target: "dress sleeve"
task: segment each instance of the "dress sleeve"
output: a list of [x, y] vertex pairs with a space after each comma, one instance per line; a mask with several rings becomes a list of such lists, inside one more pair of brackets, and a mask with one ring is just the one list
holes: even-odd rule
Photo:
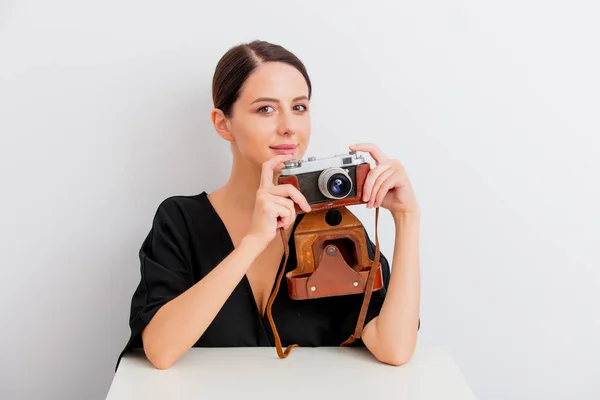
[[140, 266], [140, 281], [132, 297], [129, 322], [131, 334], [129, 341], [124, 350], [143, 347], [141, 337], [142, 331], [161, 307], [187, 290], [194, 284], [193, 272], [191, 264], [191, 250], [186, 220], [180, 206], [173, 198], [164, 201], [158, 208], [150, 231], [143, 243], [139, 252]]

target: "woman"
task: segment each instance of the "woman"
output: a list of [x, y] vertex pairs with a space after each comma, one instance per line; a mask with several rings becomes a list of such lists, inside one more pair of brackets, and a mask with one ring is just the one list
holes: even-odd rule
[[[230, 178], [224, 186], [209, 194], [169, 197], [158, 207], [151, 230], [140, 250], [141, 280], [133, 296], [131, 307], [131, 337], [125, 349], [142, 346], [147, 357], [156, 368], [166, 369], [193, 346], [274, 346], [273, 334], [265, 316], [265, 308], [283, 258], [284, 246], [277, 236], [278, 228], [283, 228], [290, 239], [301, 216], [295, 216], [294, 202], [307, 212], [311, 207], [299, 191], [287, 185], [275, 185], [276, 178], [285, 160], [303, 157], [310, 137], [310, 113], [311, 83], [302, 61], [282, 47], [265, 42], [257, 41], [231, 48], [218, 63], [213, 80], [213, 102], [212, 121], [218, 134], [232, 145], [233, 163]], [[399, 366], [409, 360], [414, 350], [419, 326], [419, 275], [418, 242], [420, 213], [411, 185], [401, 164], [396, 160], [387, 158], [374, 144], [357, 144], [349, 150], [369, 152], [378, 165], [368, 175], [363, 189], [368, 208], [381, 207], [390, 211], [397, 227], [391, 275], [387, 259], [381, 255], [385, 289], [373, 293], [361, 339], [353, 344], [366, 346], [379, 361]], [[283, 286], [272, 305], [272, 314], [282, 343], [304, 346], [338, 346], [353, 333], [363, 296], [353, 295], [298, 301], [291, 300]], [[295, 269], [294, 241], [289, 239], [290, 255], [285, 270]], [[373, 243], [368, 239], [370, 254], [373, 258]]]

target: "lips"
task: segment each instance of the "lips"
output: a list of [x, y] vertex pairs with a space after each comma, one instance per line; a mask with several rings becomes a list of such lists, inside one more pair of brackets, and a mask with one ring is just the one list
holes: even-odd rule
[[293, 144], [283, 144], [275, 146], [270, 146], [270, 149], [277, 154], [284, 155], [292, 155], [295, 153], [297, 146]]

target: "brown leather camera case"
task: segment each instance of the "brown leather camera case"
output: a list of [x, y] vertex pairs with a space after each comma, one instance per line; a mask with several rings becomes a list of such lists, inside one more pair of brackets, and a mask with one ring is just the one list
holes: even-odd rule
[[[331, 226], [326, 220], [326, 215], [330, 210], [322, 210], [306, 214], [295, 230], [294, 238], [297, 255], [297, 268], [286, 274], [289, 296], [296, 300], [364, 293], [372, 262], [368, 255], [366, 239], [363, 225], [347, 208], [343, 207], [332, 211], [340, 214], [341, 220], [337, 225]], [[382, 289], [383, 281], [380, 268], [377, 268], [373, 290]]]
[[[360, 338], [372, 292], [383, 287], [383, 281], [380, 260], [380, 249], [378, 237], [378, 222], [379, 208], [376, 208], [375, 224], [376, 246], [374, 259], [370, 260], [367, 247], [367, 238], [362, 223], [345, 207], [338, 207], [334, 212], [339, 212], [336, 218], [327, 218], [328, 210], [312, 211], [304, 216], [296, 228], [294, 235], [296, 249], [297, 267], [286, 274], [289, 296], [294, 299], [305, 300], [322, 297], [365, 293], [354, 333], [340, 346], [345, 346]], [[296, 344], [289, 345], [284, 352], [270, 309], [278, 292], [285, 268], [282, 267], [279, 272], [274, 289], [268, 301], [266, 313], [274, 335], [278, 355], [281, 359], [287, 357]], [[280, 233], [285, 252], [284, 266], [287, 264], [289, 253], [288, 243], [282, 227]]]

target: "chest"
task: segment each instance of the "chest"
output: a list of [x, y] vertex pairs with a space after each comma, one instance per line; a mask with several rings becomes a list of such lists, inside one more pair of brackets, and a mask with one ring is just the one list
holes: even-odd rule
[[283, 259], [283, 246], [274, 241], [262, 254], [258, 256], [247, 271], [246, 276], [250, 285], [256, 304], [261, 316], [265, 315], [268, 300], [274, 286], [279, 268]]
[[[268, 300], [274, 286], [279, 268], [283, 260], [284, 254], [284, 246], [278, 233], [274, 239], [259, 256], [254, 259], [247, 271], [245, 276], [250, 286], [256, 306], [259, 311], [261, 316], [265, 315]], [[237, 248], [249, 229], [249, 222], [245, 222], [240, 218], [230, 218], [229, 214], [224, 214], [223, 219], [234, 247]], [[285, 236], [289, 236], [290, 232], [287, 232]]]

